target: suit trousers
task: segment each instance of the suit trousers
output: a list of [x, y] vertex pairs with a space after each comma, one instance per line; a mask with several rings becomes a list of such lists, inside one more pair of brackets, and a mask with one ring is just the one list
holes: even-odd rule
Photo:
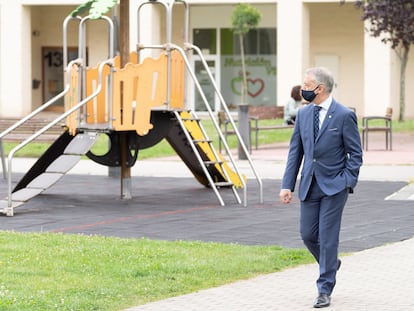
[[348, 197], [348, 191], [346, 189], [332, 196], [328, 196], [322, 192], [315, 178], [313, 178], [311, 186], [305, 200], [301, 201], [300, 230], [301, 237], [304, 243], [319, 264], [319, 277], [317, 281], [317, 286], [319, 294], [324, 294], [331, 295], [336, 282], [336, 274], [338, 266], [338, 255], [339, 237], [343, 210]]

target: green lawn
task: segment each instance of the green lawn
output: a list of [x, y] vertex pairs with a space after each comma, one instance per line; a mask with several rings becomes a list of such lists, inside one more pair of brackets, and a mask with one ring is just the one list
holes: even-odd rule
[[220, 285], [234, 281], [253, 277], [260, 274], [270, 273], [313, 261], [306, 250], [287, 249], [276, 246], [246, 246], [231, 244], [192, 242], [177, 241], [173, 242], [142, 239], [124, 239], [94, 236], [42, 233], [31, 234], [0, 231], [0, 310], [14, 311], [73, 310], [121, 310], [125, 308]]
[[[139, 155], [140, 159], [169, 156], [176, 154], [170, 145], [164, 139], [160, 143], [148, 149], [140, 150]], [[292, 129], [287, 129], [285, 130], [277, 130], [273, 131], [269, 130], [259, 132], [259, 145], [288, 141], [292, 132]], [[15, 154], [15, 156], [22, 157], [39, 157], [47, 149], [50, 144], [42, 143], [31, 143]], [[408, 121], [401, 122], [393, 121], [393, 132], [414, 132], [414, 120], [406, 120]], [[93, 153], [98, 154], [104, 154], [108, 148], [108, 140], [106, 135], [101, 134], [99, 140], [92, 149]], [[213, 124], [210, 120], [203, 120], [202, 124], [208, 134], [209, 138], [213, 140], [214, 145], [218, 148], [218, 135], [215, 131]], [[259, 120], [260, 125], [278, 124], [282, 125], [282, 120]], [[228, 137], [228, 141], [230, 148], [237, 148], [236, 136], [232, 135]], [[4, 142], [4, 149], [6, 154], [18, 144]], [[255, 141], [253, 136], [253, 138], [252, 145]], [[371, 125], [376, 125], [373, 121]]]

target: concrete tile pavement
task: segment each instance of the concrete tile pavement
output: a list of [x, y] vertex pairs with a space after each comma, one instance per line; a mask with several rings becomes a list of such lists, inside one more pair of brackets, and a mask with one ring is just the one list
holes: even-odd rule
[[[337, 285], [332, 297], [332, 303], [328, 310], [343, 311], [405, 311], [414, 310], [414, 237], [407, 240], [358, 252], [342, 257], [342, 266], [337, 277]], [[316, 296], [315, 285], [318, 268], [316, 264], [310, 264], [291, 269], [225, 285], [128, 309], [126, 311], [142, 311], [181, 310], [247, 311], [280, 310], [299, 311], [311, 309]], [[394, 151], [382, 150], [381, 136], [373, 137], [370, 142], [371, 150], [364, 152], [364, 165], [361, 169], [360, 180], [387, 180], [411, 182], [414, 180], [414, 134], [394, 135]], [[259, 164], [261, 173], [266, 175], [270, 172], [280, 178], [283, 173], [283, 164], [287, 157], [288, 143], [262, 147], [259, 151], [253, 151], [252, 158]], [[414, 184], [409, 184], [400, 191], [392, 195], [390, 199], [414, 200]]]
[[[414, 239], [359, 252], [349, 256], [342, 257], [342, 266], [338, 274], [336, 287], [329, 310], [336, 311], [408, 311], [414, 309], [414, 262], [413, 258], [414, 250]], [[312, 289], [317, 273], [317, 264], [310, 264], [276, 273], [268, 274], [222, 286], [164, 300], [138, 307], [127, 309], [127, 311], [163, 311], [204, 310], [227, 311], [250, 311], [279, 310], [300, 311], [313, 309], [312, 304], [317, 294]]]

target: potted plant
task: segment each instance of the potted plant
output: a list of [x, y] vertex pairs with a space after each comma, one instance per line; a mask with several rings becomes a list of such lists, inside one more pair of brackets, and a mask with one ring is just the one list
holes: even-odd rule
[[240, 49], [240, 53], [242, 66], [242, 73], [243, 77], [241, 93], [241, 104], [247, 104], [247, 74], [245, 62], [244, 43], [244, 36], [252, 29], [256, 28], [259, 23], [261, 19], [261, 13], [257, 9], [257, 8], [246, 3], [241, 3], [236, 6], [233, 12], [231, 19], [234, 34], [239, 36]]
[[261, 18], [261, 14], [257, 9], [257, 8], [247, 3], [239, 3], [234, 9], [231, 18], [231, 22], [234, 34], [239, 35], [240, 51], [242, 70], [241, 104], [239, 104], [238, 115], [238, 123], [239, 131], [245, 146], [246, 146], [245, 151], [240, 144], [238, 150], [239, 159], [247, 159], [246, 150], [250, 150], [250, 132], [247, 97], [248, 93], [247, 74], [245, 61], [244, 44], [244, 36], [252, 29], [256, 28], [259, 23]]

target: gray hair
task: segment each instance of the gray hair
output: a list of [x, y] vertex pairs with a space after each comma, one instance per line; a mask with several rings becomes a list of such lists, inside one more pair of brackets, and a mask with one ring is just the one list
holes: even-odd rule
[[333, 75], [331, 73], [327, 68], [323, 67], [313, 67], [315, 68], [310, 68], [305, 71], [306, 76], [307, 75], [313, 75], [315, 83], [318, 84], [324, 84], [326, 87], [328, 93], [331, 93], [333, 89], [334, 83]]

